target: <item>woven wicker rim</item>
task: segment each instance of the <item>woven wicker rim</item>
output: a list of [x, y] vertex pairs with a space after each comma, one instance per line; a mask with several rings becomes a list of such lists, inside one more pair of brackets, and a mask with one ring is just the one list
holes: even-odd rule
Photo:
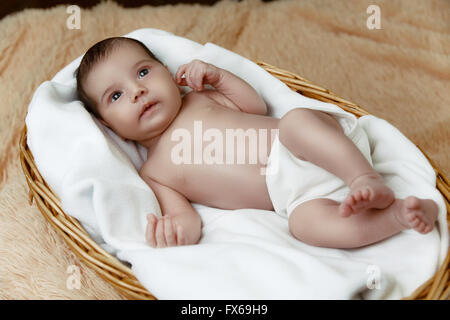
[[[121, 263], [118, 259], [108, 253], [94, 241], [90, 237], [77, 220], [68, 215], [63, 211], [60, 200], [54, 193], [44, 180], [36, 167], [33, 156], [27, 145], [27, 129], [26, 124], [22, 131], [19, 144], [21, 165], [29, 188], [29, 204], [32, 205], [34, 199], [43, 216], [53, 225], [69, 246], [83, 262], [98, 272], [101, 277], [111, 284], [128, 299], [137, 299], [154, 300], [157, 298], [141, 285], [130, 268]], [[332, 103], [353, 114], [358, 118], [370, 114], [357, 105], [344, 99], [329, 91], [295, 74], [263, 62], [257, 61], [258, 65], [283, 82], [291, 89], [305, 96], [325, 102]], [[432, 277], [413, 292], [410, 296], [402, 299], [411, 300], [448, 300], [450, 296], [450, 269], [449, 265], [450, 255], [449, 251], [442, 266]], [[444, 197], [447, 209], [447, 220], [450, 226], [450, 187], [448, 179], [421, 148], [416, 144], [429, 161], [435, 171], [437, 179], [436, 186]]]

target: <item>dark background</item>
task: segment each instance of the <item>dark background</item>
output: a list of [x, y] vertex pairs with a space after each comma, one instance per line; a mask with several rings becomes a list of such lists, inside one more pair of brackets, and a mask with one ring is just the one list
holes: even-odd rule
[[[62, 4], [73, 5], [77, 5], [81, 8], [89, 8], [103, 1], [100, 0], [51, 0], [47, 1], [37, 0], [0, 0], [0, 19], [9, 14], [28, 8], [48, 8]], [[160, 6], [181, 3], [189, 4], [190, 3], [197, 3], [203, 5], [212, 5], [221, 0], [145, 0], [113, 0], [117, 3], [124, 7], [139, 7], [145, 5]], [[269, 2], [274, 0], [261, 0], [264, 2]], [[241, 0], [232, 0], [236, 2], [241, 2]]]

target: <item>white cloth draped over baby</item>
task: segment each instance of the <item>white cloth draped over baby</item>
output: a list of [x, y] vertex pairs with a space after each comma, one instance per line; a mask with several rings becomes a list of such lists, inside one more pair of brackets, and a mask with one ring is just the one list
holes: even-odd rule
[[[149, 186], [140, 178], [137, 171], [147, 158], [145, 148], [130, 141], [125, 142], [89, 114], [77, 99], [74, 72], [81, 60], [82, 55], [66, 66], [50, 81], [46, 81], [38, 87], [29, 106], [26, 122], [28, 130], [28, 144], [41, 174], [61, 200], [64, 211], [79, 220], [97, 242], [120, 259], [129, 263], [141, 284], [159, 299], [396, 299], [409, 295], [434, 274], [442, 263], [448, 250], [448, 236], [445, 202], [435, 186], [436, 180], [434, 170], [420, 150], [397, 129], [385, 120], [372, 116], [356, 117], [334, 105], [305, 97], [291, 90], [282, 82], [248, 59], [211, 43], [203, 45], [165, 31], [154, 29], [140, 29], [124, 35], [142, 41], [175, 74], [180, 65], [199, 59], [227, 70], [247, 81], [265, 100], [269, 108], [269, 115], [279, 118], [291, 109], [300, 107], [321, 110], [333, 114], [348, 134], [359, 124], [366, 131], [370, 144], [373, 166], [384, 178], [387, 185], [393, 189], [397, 198], [405, 198], [410, 195], [435, 200], [439, 207], [438, 223], [432, 232], [422, 235], [413, 230], [407, 230], [381, 242], [360, 249], [345, 250], [313, 247], [296, 240], [288, 232], [288, 221], [273, 212], [249, 208], [236, 210], [222, 210], [194, 203], [203, 221], [202, 238], [198, 245], [163, 248], [152, 248], [145, 243], [146, 215], [151, 212], [161, 215], [157, 200]], [[184, 86], [183, 94], [191, 90]]]

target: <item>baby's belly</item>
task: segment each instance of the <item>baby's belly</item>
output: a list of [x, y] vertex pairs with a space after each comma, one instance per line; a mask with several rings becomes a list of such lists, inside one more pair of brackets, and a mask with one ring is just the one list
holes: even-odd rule
[[177, 189], [187, 197], [190, 201], [222, 209], [232, 209], [251, 208], [269, 210], [273, 210], [273, 208], [268, 192], [265, 180], [265, 176], [261, 171], [261, 166], [248, 164], [206, 165], [197, 166], [193, 163], [190, 168], [184, 168], [183, 178]]
[[[226, 209], [253, 208], [272, 210], [272, 206], [267, 189], [265, 179], [265, 169], [270, 152], [273, 139], [271, 129], [275, 129], [278, 121], [267, 118], [252, 119], [253, 123], [246, 122], [239, 123], [238, 119], [229, 119], [224, 123], [235, 124], [227, 128], [210, 122], [202, 128], [190, 128], [190, 147], [183, 149], [183, 139], [178, 140], [179, 144], [172, 147], [171, 159], [172, 165], [178, 166], [179, 177], [177, 189], [181, 192], [191, 201], [216, 207]], [[195, 134], [201, 130], [201, 135]], [[227, 114], [221, 116], [225, 118]]]
[[218, 208], [227, 209], [253, 208], [269, 210], [273, 209], [266, 185], [264, 171], [274, 138], [277, 132], [279, 119], [240, 112], [212, 103], [206, 100], [201, 100], [202, 104], [193, 104], [185, 108], [174, 124], [172, 129], [167, 135], [171, 137], [164, 142], [165, 152], [160, 152], [171, 158], [158, 163], [164, 163], [164, 170], [154, 170], [155, 174], [159, 173], [161, 180], [181, 193], [190, 201]]

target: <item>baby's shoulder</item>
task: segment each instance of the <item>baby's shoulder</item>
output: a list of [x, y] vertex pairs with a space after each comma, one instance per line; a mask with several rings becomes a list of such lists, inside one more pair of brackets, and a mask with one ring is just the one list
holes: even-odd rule
[[206, 89], [200, 92], [193, 92], [190, 97], [191, 97], [191, 101], [194, 100], [200, 101], [202, 100], [206, 103], [210, 104], [212, 103], [226, 107], [235, 110], [239, 110], [238, 106], [232, 101], [223, 94], [217, 90], [215, 89]]
[[167, 158], [167, 154], [160, 150], [156, 152], [147, 157], [146, 161], [144, 162], [139, 171], [139, 175], [148, 183], [148, 181], [154, 181], [169, 187], [174, 188], [179, 185], [180, 177], [184, 176], [183, 175], [183, 166], [174, 165], [172, 161]]
[[162, 139], [157, 145], [152, 148], [147, 149], [147, 157], [142, 166], [139, 173], [144, 173], [149, 176], [153, 176], [158, 174], [163, 170], [167, 170], [170, 166], [170, 144], [166, 141]]
[[138, 172], [140, 176], [147, 175], [148, 175], [149, 171], [149, 166], [150, 162], [148, 158], [147, 157], [147, 161], [146, 159], [143, 164], [139, 170]]

